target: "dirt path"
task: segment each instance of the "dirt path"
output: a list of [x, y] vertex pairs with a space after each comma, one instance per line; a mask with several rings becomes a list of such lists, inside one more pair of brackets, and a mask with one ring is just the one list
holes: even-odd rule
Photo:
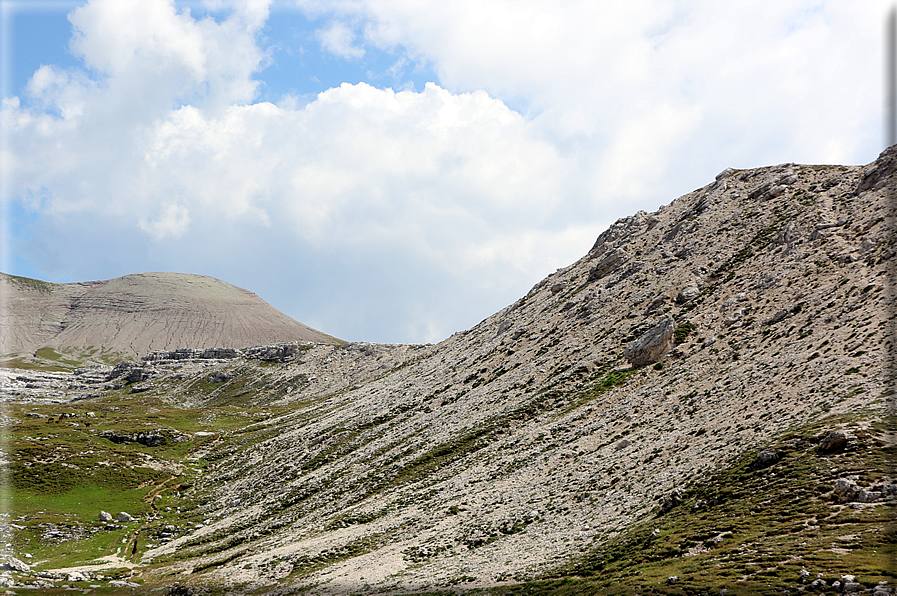
[[155, 519], [155, 515], [158, 511], [155, 506], [154, 502], [156, 497], [165, 490], [176, 489], [181, 485], [165, 486], [170, 482], [178, 477], [178, 475], [173, 475], [162, 482], [157, 484], [144, 496], [142, 500], [150, 505], [154, 515], [150, 516], [147, 520], [134, 531], [124, 549], [125, 556], [127, 560], [132, 559], [137, 553], [138, 544], [137, 542], [138, 536], [143, 529], [147, 527], [152, 520]]

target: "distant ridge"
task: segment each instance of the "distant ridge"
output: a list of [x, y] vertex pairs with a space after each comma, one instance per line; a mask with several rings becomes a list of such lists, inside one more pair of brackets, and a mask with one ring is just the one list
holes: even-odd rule
[[0, 313], [0, 346], [4, 355], [31, 354], [42, 348], [52, 348], [60, 352], [119, 354], [124, 357], [132, 357], [156, 350], [183, 348], [242, 347], [288, 341], [306, 341], [328, 344], [340, 344], [339, 340], [296, 321], [271, 306], [252, 292], [208, 276], [174, 273], [137, 273], [109, 280], [75, 283], [53, 283], [0, 273], [0, 294], [3, 307]]

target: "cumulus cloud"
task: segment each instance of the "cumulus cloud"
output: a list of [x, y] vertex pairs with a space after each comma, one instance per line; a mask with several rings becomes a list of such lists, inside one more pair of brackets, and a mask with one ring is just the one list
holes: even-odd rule
[[[46, 67], [35, 74], [29, 86], [30, 102], [7, 101], [2, 112], [14, 164], [13, 195], [42, 197], [29, 243], [18, 248], [55, 276], [82, 279], [99, 270], [123, 273], [139, 268], [188, 270], [216, 275], [265, 294], [265, 288], [289, 280], [289, 287], [277, 287], [282, 309], [331, 333], [357, 339], [436, 340], [504, 305], [541, 275], [587, 249], [598, 229], [558, 215], [570, 190], [569, 164], [554, 145], [533, 132], [530, 122], [484, 91], [451, 93], [431, 82], [421, 92], [379, 89], [363, 83], [329, 89], [306, 105], [245, 102], [253, 94], [249, 76], [259, 62], [242, 57], [227, 65], [214, 39], [251, 39], [255, 22], [196, 20], [165, 2], [125, 9], [97, 0], [77, 10], [71, 18], [78, 31], [73, 45], [100, 77]], [[151, 27], [129, 30], [131, 18]], [[323, 296], [307, 286], [331, 288]], [[137, 80], [143, 72], [152, 82]]]
[[[297, 5], [317, 16], [325, 14], [362, 23], [366, 42], [380, 48], [401, 48], [410, 58], [433, 65], [443, 85], [452, 92], [481, 89], [516, 104], [559, 144], [572, 143], [577, 150], [600, 161], [606, 156], [629, 153], [636, 137], [651, 158], [660, 153], [669, 166], [651, 168], [663, 180], [695, 160], [705, 167], [722, 163], [748, 165], [788, 160], [851, 162], [870, 160], [880, 148], [882, 23], [888, 0], [865, 0], [856, 3], [785, 0], [758, 10], [754, 3], [705, 0], [679, 4], [656, 0], [608, 4], [587, 1], [548, 3], [532, 0], [465, 0], [426, 4], [380, 0], [331, 3], [297, 0]], [[705, 156], [683, 153], [685, 147], [715, 147]], [[646, 173], [639, 160], [625, 159], [630, 169]], [[653, 122], [649, 135], [644, 122]]]
[[747, 167], [786, 161], [870, 161], [878, 151], [878, 66], [867, 58], [879, 50], [875, 37], [856, 34], [879, 24], [872, 16], [883, 2], [869, 0], [862, 10], [839, 3], [786, 0], [759, 11], [750, 3], [693, 2], [686, 5], [650, 0], [610, 5], [592, 2], [468, 1], [429, 3], [370, 1], [298, 3], [319, 24], [318, 39], [324, 51], [348, 60], [362, 60], [370, 47], [393, 53], [396, 72], [416, 64], [430, 64], [441, 78], [418, 92], [344, 83], [307, 102], [257, 103], [258, 77], [271, 58], [258, 44], [270, 8], [268, 0], [209, 2], [227, 16], [196, 18], [168, 0], [93, 0], [72, 12], [72, 51], [84, 60], [85, 71], [43, 67], [31, 78], [25, 97], [3, 99], [5, 193], [19, 201], [35, 223], [15, 249], [53, 278], [83, 279], [161, 268], [210, 274], [249, 288], [300, 320], [347, 339], [391, 341], [436, 340], [473, 323], [516, 299], [542, 276], [584, 254], [604, 226], [640, 208], [652, 209], [706, 182], [726, 166]]

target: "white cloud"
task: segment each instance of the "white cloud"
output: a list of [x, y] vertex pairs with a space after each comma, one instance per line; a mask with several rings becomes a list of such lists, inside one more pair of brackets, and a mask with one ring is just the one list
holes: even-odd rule
[[230, 105], [250, 103], [256, 95], [258, 83], [250, 77], [266, 63], [267, 57], [256, 45], [255, 35], [267, 17], [267, 2], [235, 2], [233, 12], [221, 23], [209, 17], [199, 20], [192, 18], [188, 10], [177, 11], [172, 0], [92, 0], [69, 14], [74, 32], [70, 45], [72, 52], [82, 58], [87, 66], [100, 72], [109, 88], [104, 97], [112, 110], [127, 112], [131, 118], [142, 109], [146, 120], [154, 119], [169, 109], [185, 103], [219, 111]]
[[[100, 69], [99, 47], [132, 56], [101, 63], [105, 77], [95, 82], [82, 74], [48, 69], [37, 72], [29, 88], [35, 103], [5, 102], [3, 117], [17, 165], [13, 170], [14, 195], [42, 197], [28, 253], [54, 274], [76, 279], [95, 276], [96, 267], [123, 273], [137, 269], [191, 270], [221, 276], [264, 294], [264, 283], [242, 282], [244, 275], [325, 284], [313, 278], [336, 276], [335, 297], [304, 297], [296, 318], [321, 321], [326, 331], [356, 339], [435, 339], [487, 314], [533, 283], [533, 279], [587, 249], [595, 233], [569, 232], [578, 222], [552, 223], [563, 203], [569, 166], [553, 145], [538, 136], [523, 117], [483, 91], [455, 94], [431, 83], [420, 93], [346, 84], [324, 92], [300, 109], [294, 102], [242, 104], [224, 89], [201, 97], [195, 105], [177, 106], [176, 99], [206, 86], [210, 73], [234, 70], [215, 63], [224, 57], [208, 51], [210, 37], [222, 35], [211, 21], [196, 22], [162, 2], [159, 16], [145, 18], [163, 32], [106, 37], [105, 29], [92, 20], [90, 9], [102, 12], [104, 4], [90, 5], [73, 17], [83, 34], [79, 44], [87, 60]], [[162, 64], [148, 74], [167, 84], [132, 109], [123, 109], [135, 89], [128, 63], [140, 70], [150, 58]], [[347, 272], [362, 267], [355, 277], [328, 270], [312, 273], [316, 260]], [[121, 18], [117, 9], [99, 19], [102, 23]]]
[[[560, 143], [575, 142], [577, 149], [599, 160], [642, 130], [645, 119], [658, 123], [651, 142], [663, 155], [683, 155], [682, 147], [710, 148], [701, 160], [746, 165], [788, 160], [853, 162], [872, 159], [880, 149], [881, 95], [880, 91], [883, 20], [888, 0], [837, 1], [787, 0], [757, 8], [756, 3], [701, 0], [677, 5], [663, 0], [639, 0], [623, 3], [600, 3], [587, 0], [549, 3], [532, 0], [460, 0], [436, 3], [384, 0], [334, 3], [325, 9], [320, 3], [297, 0], [310, 13], [366, 23], [365, 41], [379, 48], [404, 48], [409, 58], [431, 64], [439, 74], [441, 83], [452, 92], [481, 89], [526, 109], [543, 132]], [[687, 127], [664, 116], [672, 110], [689, 114]], [[682, 168], [694, 161], [671, 159], [669, 168]], [[671, 172], [655, 170], [662, 179]]]
[[343, 58], [348, 59], [360, 58], [365, 55], [365, 51], [363, 47], [354, 45], [355, 32], [345, 24], [340, 22], [333, 22], [327, 27], [317, 31], [317, 36], [321, 43], [322, 48], [326, 51]]
[[164, 240], [170, 238], [178, 238], [182, 236], [187, 232], [190, 222], [190, 218], [188, 209], [182, 205], [176, 204], [168, 204], [163, 207], [155, 218], [150, 220], [144, 218], [140, 218], [139, 223], [139, 227], [150, 234], [156, 240]]
[[32, 78], [25, 101], [3, 100], [5, 189], [36, 217], [29, 244], [17, 247], [42, 270], [58, 278], [87, 279], [153, 268], [212, 274], [250, 289], [301, 320], [348, 339], [433, 340], [471, 324], [517, 298], [544, 274], [583, 255], [604, 226], [641, 208], [651, 209], [706, 182], [726, 166], [747, 167], [787, 161], [870, 161], [878, 150], [879, 125], [878, 38], [861, 32], [879, 29], [884, 2], [849, 3], [788, 0], [757, 10], [753, 3], [696, 2], [679, 5], [653, 0], [620, 3], [462, 0], [432, 3], [376, 0], [300, 4], [322, 22], [318, 38], [326, 52], [356, 61], [371, 47], [396, 51], [393, 74], [427, 62], [441, 78], [418, 93], [347, 84], [325, 91], [305, 106], [290, 97], [278, 104], [256, 103], [257, 75], [269, 59], [256, 40], [268, 17], [269, 1], [207, 3], [213, 8], [229, 9], [226, 18], [198, 20], [166, 0], [93, 0], [70, 15], [76, 33], [71, 45], [92, 73], [43, 67]]

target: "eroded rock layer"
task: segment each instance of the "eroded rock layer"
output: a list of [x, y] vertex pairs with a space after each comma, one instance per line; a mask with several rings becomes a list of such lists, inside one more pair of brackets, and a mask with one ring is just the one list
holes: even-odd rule
[[171, 273], [140, 273], [105, 281], [59, 284], [0, 274], [0, 285], [4, 306], [0, 311], [0, 344], [4, 353], [31, 353], [42, 347], [52, 348], [57, 352], [76, 351], [78, 355], [94, 350], [131, 357], [157, 350], [171, 350], [179, 348], [232, 348], [299, 340], [330, 344], [339, 343], [335, 339], [294, 320], [272, 307], [253, 293], [208, 276]]

